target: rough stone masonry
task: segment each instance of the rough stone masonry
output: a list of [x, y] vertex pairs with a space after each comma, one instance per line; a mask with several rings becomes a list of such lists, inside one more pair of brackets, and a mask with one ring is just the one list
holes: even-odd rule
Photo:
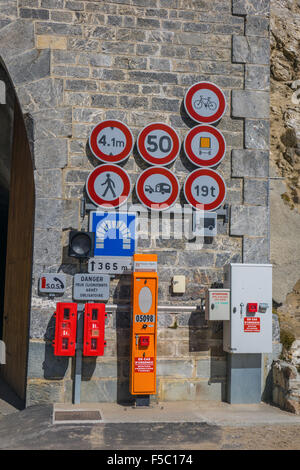
[[[269, 212], [268, 189], [269, 145], [269, 0], [10, 0], [0, 1], [0, 53], [14, 84], [27, 124], [32, 146], [35, 166], [36, 203], [27, 395], [27, 405], [54, 402], [72, 402], [72, 359], [54, 357], [52, 348], [55, 302], [38, 296], [38, 280], [41, 272], [62, 272], [67, 274], [68, 288], [62, 300], [72, 301], [72, 276], [79, 271], [79, 264], [67, 255], [68, 231], [88, 228], [88, 216], [81, 217], [80, 204], [87, 175], [96, 166], [88, 147], [88, 137], [93, 127], [102, 120], [112, 118], [125, 122], [136, 136], [146, 124], [157, 121], [172, 125], [182, 139], [194, 124], [184, 112], [183, 99], [188, 88], [198, 81], [212, 81], [223, 89], [228, 103], [226, 114], [217, 125], [226, 138], [227, 153], [217, 170], [225, 179], [230, 213], [229, 224], [218, 216], [218, 235], [199, 250], [193, 250], [193, 240], [166, 238], [162, 225], [151, 237], [138, 239], [138, 252], [158, 254], [159, 304], [182, 305], [200, 305], [206, 288], [223, 282], [223, 265], [229, 262], [269, 262]], [[158, 315], [158, 400], [223, 400], [226, 380], [226, 357], [222, 347], [222, 323], [206, 324], [203, 313], [171, 313]], [[129, 313], [118, 311], [108, 314], [106, 326], [107, 345], [104, 356], [97, 359], [84, 359], [81, 401], [92, 402], [128, 400], [129, 350]], [[117, 276], [111, 283], [110, 303], [119, 304], [130, 302], [130, 276]], [[193, 169], [182, 152], [172, 167], [182, 185], [188, 173]], [[135, 150], [124, 166], [133, 182], [144, 167]], [[170, 284], [174, 274], [186, 275], [186, 293], [181, 296], [171, 295]], [[265, 357], [265, 376], [269, 370], [271, 357]], [[137, 203], [134, 191], [130, 203]], [[278, 340], [274, 338], [274, 356]], [[184, 196], [180, 195], [180, 203], [185, 204]]]

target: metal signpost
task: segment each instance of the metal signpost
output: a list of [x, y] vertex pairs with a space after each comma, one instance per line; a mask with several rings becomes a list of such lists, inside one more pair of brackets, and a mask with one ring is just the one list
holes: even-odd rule
[[139, 153], [144, 160], [151, 165], [167, 165], [173, 162], [178, 156], [180, 149], [180, 140], [176, 131], [171, 127], [163, 123], [151, 123], [144, 128], [140, 133], [137, 139], [137, 146]]
[[171, 171], [164, 167], [155, 166], [147, 169], [140, 175], [136, 183], [136, 193], [141, 203], [148, 208], [155, 211], [165, 210], [174, 205], [178, 197], [180, 188], [179, 182], [176, 176]]

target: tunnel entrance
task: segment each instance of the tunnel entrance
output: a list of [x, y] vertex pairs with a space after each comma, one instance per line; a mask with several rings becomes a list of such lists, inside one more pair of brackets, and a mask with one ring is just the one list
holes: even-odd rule
[[25, 401], [29, 328], [29, 316], [31, 293], [32, 256], [33, 248], [34, 198], [34, 184], [33, 165], [31, 153], [23, 116], [13, 85], [2, 61], [0, 59], [0, 80], [5, 88], [0, 107], [0, 233], [0, 339], [5, 343], [6, 355], [6, 364], [0, 366], [0, 375], [21, 399]]

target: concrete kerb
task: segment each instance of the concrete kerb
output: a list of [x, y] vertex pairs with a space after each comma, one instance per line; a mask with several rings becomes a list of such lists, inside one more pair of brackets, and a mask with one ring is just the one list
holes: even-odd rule
[[[203, 402], [163, 402], [155, 404], [151, 404], [149, 407], [137, 408], [133, 406], [124, 406], [114, 403], [87, 403], [75, 405], [61, 404], [53, 404], [53, 418], [57, 411], [64, 412], [83, 412], [98, 411], [101, 417], [97, 422], [105, 424], [114, 423], [206, 423], [211, 425], [236, 427], [240, 426], [287, 425], [300, 425], [300, 416], [284, 411], [274, 406], [269, 405], [265, 403], [253, 404], [236, 404], [234, 405], [222, 402], [201, 401]], [[67, 424], [92, 424], [92, 421], [80, 420], [77, 415], [76, 421], [68, 420]], [[60, 422], [52, 418], [52, 424], [66, 424], [66, 421]]]

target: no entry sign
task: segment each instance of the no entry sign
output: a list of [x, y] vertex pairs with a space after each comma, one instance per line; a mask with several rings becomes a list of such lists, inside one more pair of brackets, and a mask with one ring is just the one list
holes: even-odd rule
[[224, 94], [220, 88], [213, 83], [207, 82], [200, 82], [191, 86], [188, 90], [185, 96], [184, 101], [185, 110], [192, 119], [200, 123], [215, 123], [224, 115], [226, 108], [226, 100]]
[[161, 166], [151, 167], [145, 170], [139, 177], [136, 183], [136, 193], [141, 203], [148, 208], [152, 210], [158, 210], [158, 211], [167, 209], [175, 203], [179, 194], [179, 183], [177, 178], [171, 171], [166, 168]]
[[140, 133], [137, 139], [137, 147], [140, 155], [146, 162], [152, 165], [167, 165], [174, 161], [178, 155], [180, 148], [180, 140], [178, 135], [174, 129], [163, 123], [159, 123], [152, 123], [144, 128]]
[[203, 167], [212, 167], [218, 164], [224, 157], [226, 150], [226, 145], [224, 137], [220, 131], [213, 126], [205, 125], [200, 125], [191, 129], [186, 136], [184, 143], [184, 150], [189, 160], [195, 165]]
[[127, 199], [131, 190], [131, 181], [126, 171], [117, 165], [111, 164], [105, 164], [95, 168], [89, 175], [86, 182], [86, 190], [89, 197], [96, 205], [105, 208], [116, 208], [123, 204]]
[[95, 126], [91, 133], [89, 141], [90, 148], [95, 157], [99, 159], [100, 161], [110, 163], [120, 163], [128, 157], [132, 151], [134, 142], [133, 136], [129, 128], [123, 123], [117, 120], [106, 120]]
[[219, 207], [223, 202], [226, 196], [226, 187], [223, 178], [216, 172], [210, 169], [203, 168], [193, 171], [187, 178], [184, 185], [184, 192], [186, 199], [190, 205], [196, 209], [208, 211], [211, 211]]

